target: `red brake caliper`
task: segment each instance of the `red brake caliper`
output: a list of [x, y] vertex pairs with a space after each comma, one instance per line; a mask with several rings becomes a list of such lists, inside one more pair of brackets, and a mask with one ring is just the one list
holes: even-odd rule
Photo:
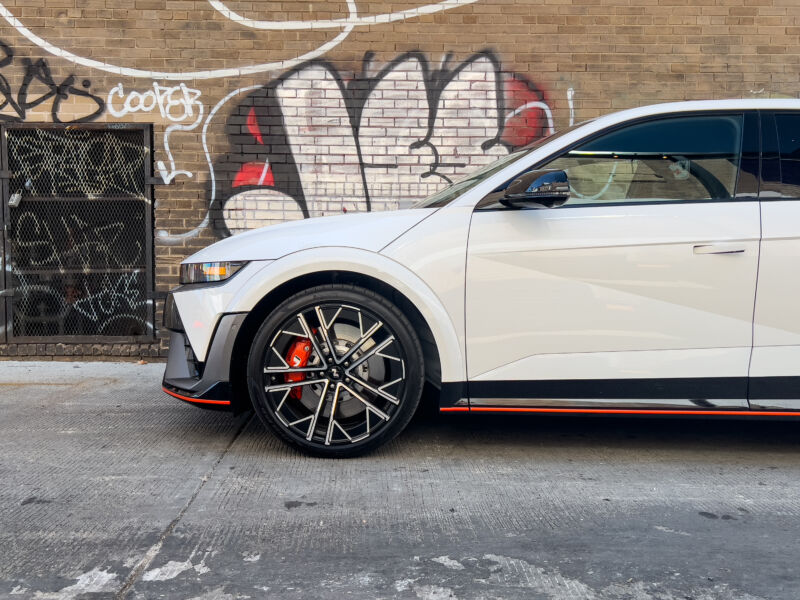
[[[311, 341], [307, 338], [299, 338], [299, 336], [289, 349], [286, 360], [290, 367], [296, 368], [301, 367], [306, 367], [311, 353]], [[304, 373], [290, 373], [285, 375], [285, 382], [299, 382], [304, 381], [306, 377]], [[290, 394], [291, 398], [300, 399], [302, 396], [303, 390], [302, 386], [298, 386], [291, 389]]]

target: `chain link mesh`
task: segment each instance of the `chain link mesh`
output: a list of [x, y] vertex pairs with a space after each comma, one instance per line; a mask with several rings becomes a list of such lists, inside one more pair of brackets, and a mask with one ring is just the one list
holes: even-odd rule
[[145, 160], [148, 154], [144, 142], [142, 130], [128, 129], [82, 129], [72, 127], [63, 129], [45, 128], [9, 129], [7, 137], [10, 177], [10, 194], [22, 190], [28, 196], [58, 198], [103, 198], [126, 197], [145, 198]]
[[128, 337], [152, 334], [151, 302], [148, 298], [148, 281], [151, 276], [147, 249], [150, 239], [145, 171], [148, 154], [142, 129], [79, 129], [72, 128], [8, 128], [6, 138], [10, 176], [9, 194], [21, 193], [19, 206], [9, 206], [8, 254], [12, 295], [12, 337], [60, 337], [83, 336]]

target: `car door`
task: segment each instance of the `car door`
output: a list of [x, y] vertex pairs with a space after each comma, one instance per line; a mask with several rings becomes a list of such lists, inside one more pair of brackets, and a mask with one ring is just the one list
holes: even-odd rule
[[752, 328], [760, 233], [756, 172], [758, 168], [758, 124], [756, 112], [669, 115], [626, 124], [568, 149], [535, 168], [564, 170], [570, 179], [571, 199], [559, 209], [510, 209], [489, 201], [478, 204], [472, 219], [467, 253], [466, 320], [468, 382], [471, 406], [563, 406], [649, 408], [747, 408], [747, 375], [752, 346]]
[[800, 296], [800, 166], [800, 112], [782, 111], [762, 113], [762, 178], [759, 195], [761, 203], [762, 229], [761, 257], [754, 320], [754, 346], [750, 372], [750, 404], [753, 409], [780, 410], [800, 410], [800, 308], [797, 301]]

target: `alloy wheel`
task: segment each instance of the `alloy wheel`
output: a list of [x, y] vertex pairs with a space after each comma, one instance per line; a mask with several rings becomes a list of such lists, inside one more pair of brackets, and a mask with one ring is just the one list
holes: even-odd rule
[[399, 411], [406, 382], [406, 356], [397, 335], [386, 322], [366, 308], [352, 304], [336, 303], [318, 303], [301, 309], [285, 320], [275, 331], [263, 355], [263, 391], [272, 413], [292, 437], [317, 445], [340, 446], [361, 442], [385, 428]]

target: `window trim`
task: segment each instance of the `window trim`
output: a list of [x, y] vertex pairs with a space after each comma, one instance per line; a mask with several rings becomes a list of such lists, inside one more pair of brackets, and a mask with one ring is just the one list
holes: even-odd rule
[[[778, 129], [776, 115], [781, 114], [790, 114], [800, 117], [800, 110], [796, 109], [777, 109], [773, 110], [759, 110], [760, 122], [760, 149], [759, 192], [757, 197], [760, 202], [795, 202], [800, 201], [800, 195], [796, 196], [776, 197], [766, 197], [761, 194], [763, 193], [765, 182], [776, 186], [776, 182], [766, 182], [763, 176], [764, 172], [763, 165], [766, 160], [776, 160], [780, 174], [780, 180], [777, 185], [783, 185], [783, 180], [780, 147], [780, 134]], [[766, 154], [764, 144], [764, 128], [771, 126], [775, 134], [775, 139], [777, 146], [773, 154]]]
[[[517, 173], [498, 186], [478, 202], [475, 207], [474, 211], [541, 210], [534, 208], [524, 208], [497, 206], [496, 191], [518, 177], [523, 173], [544, 167], [552, 161], [566, 154], [576, 148], [615, 131], [634, 125], [679, 117], [723, 116], [742, 116], [742, 123], [739, 156], [739, 163], [737, 167], [736, 181], [733, 195], [728, 199], [668, 200], [660, 201], [614, 202], [574, 204], [567, 203], [561, 206], [557, 210], [577, 208], [601, 208], [607, 206], [645, 206], [650, 205], [659, 206], [673, 204], [695, 204], [741, 202], [750, 202], [759, 200], [757, 196], [737, 197], [736, 192], [738, 187], [741, 167], [741, 163], [745, 141], [744, 137], [745, 133], [744, 121], [747, 114], [752, 113], [759, 115], [765, 111], [755, 109], [735, 109], [733, 110], [710, 110], [677, 112], [646, 116], [616, 124], [602, 130], [593, 133], [565, 147], [560, 148], [540, 161]], [[761, 141], [760, 136], [757, 142], [759, 149], [759, 158], [761, 155]], [[762, 171], [759, 167], [759, 179]], [[796, 111], [779, 111], [783, 112], [798, 112]]]

